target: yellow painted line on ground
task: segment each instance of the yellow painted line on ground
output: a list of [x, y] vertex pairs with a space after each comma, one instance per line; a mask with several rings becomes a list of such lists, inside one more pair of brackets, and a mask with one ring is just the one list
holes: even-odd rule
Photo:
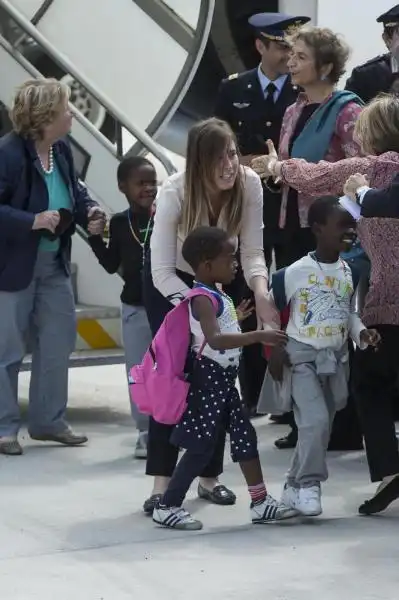
[[80, 337], [93, 349], [113, 349], [118, 348], [118, 344], [105, 330], [99, 322], [93, 319], [84, 319], [78, 320], [77, 327], [77, 331]]

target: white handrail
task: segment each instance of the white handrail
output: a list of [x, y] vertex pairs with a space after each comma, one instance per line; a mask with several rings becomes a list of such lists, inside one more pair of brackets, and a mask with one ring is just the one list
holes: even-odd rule
[[27, 18], [23, 15], [7, 0], [0, 0], [0, 6], [16, 21], [23, 31], [24, 31], [38, 43], [65, 71], [69, 73], [86, 88], [89, 93], [100, 102], [114, 118], [120, 122], [123, 127], [160, 161], [169, 175], [174, 173], [178, 170], [170, 159], [146, 132], [141, 130], [122, 114], [114, 103], [97, 89], [94, 83], [89, 79], [82, 75], [71, 61], [57, 50], [54, 45], [49, 42]]
[[[35, 79], [44, 78], [43, 74], [19, 51], [14, 48], [11, 43], [0, 34], [0, 46], [8, 53]], [[111, 153], [116, 157], [116, 151], [115, 147], [106, 136], [105, 136], [75, 107], [71, 103], [71, 109], [73, 112], [74, 118], [81, 123], [83, 127], [89, 131], [96, 139], [100, 143]]]

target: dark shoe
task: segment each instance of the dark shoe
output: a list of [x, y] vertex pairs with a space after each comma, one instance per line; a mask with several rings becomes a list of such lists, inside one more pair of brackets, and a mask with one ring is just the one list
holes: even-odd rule
[[246, 410], [248, 410], [249, 418], [251, 419], [255, 419], [265, 416], [257, 412], [257, 408], [255, 407], [251, 407]]
[[364, 449], [363, 444], [360, 440], [360, 442], [344, 442], [338, 441], [340, 442], [334, 442], [329, 444], [328, 449], [328, 451], [339, 451], [343, 452], [356, 451], [360, 451]]
[[297, 441], [297, 432], [291, 431], [289, 434], [281, 438], [277, 439], [274, 443], [275, 447], [282, 450], [283, 449], [292, 449], [296, 447]]
[[162, 494], [153, 494], [144, 502], [143, 507], [144, 513], [149, 516], [152, 516], [153, 512], [155, 508], [159, 504], [162, 497]]
[[234, 505], [236, 502], [236, 495], [230, 490], [226, 486], [219, 484], [214, 487], [212, 491], [206, 490], [200, 483], [198, 486], [198, 494], [199, 498], [203, 499], [215, 504], [227, 506], [228, 505]]
[[12, 456], [23, 455], [23, 450], [17, 439], [6, 438], [3, 440], [0, 439], [0, 454]]
[[394, 501], [399, 498], [399, 475], [397, 475], [386, 485], [381, 484], [377, 490], [376, 494], [371, 499], [364, 502], [359, 508], [359, 514], [364, 515], [370, 515], [382, 512], [384, 510]]
[[47, 442], [54, 442], [62, 444], [68, 446], [76, 446], [80, 445], [85, 444], [88, 440], [87, 436], [75, 434], [72, 430], [68, 429], [66, 431], [55, 434], [42, 434], [36, 435], [31, 433], [30, 436], [33, 440]]
[[273, 423], [280, 425], [288, 425], [292, 422], [292, 417], [290, 413], [285, 413], [287, 414], [277, 415], [270, 415], [269, 418]]

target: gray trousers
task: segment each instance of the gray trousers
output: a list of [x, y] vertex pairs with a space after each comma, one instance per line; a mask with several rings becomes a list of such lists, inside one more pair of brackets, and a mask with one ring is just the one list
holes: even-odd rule
[[18, 378], [20, 366], [26, 351], [26, 345], [28, 338], [32, 357], [32, 366], [29, 393], [29, 410], [28, 417], [30, 434], [49, 434], [58, 433], [66, 429], [67, 425], [64, 419], [68, 400], [68, 377], [69, 357], [75, 346], [76, 336], [76, 322], [74, 301], [71, 280], [67, 277], [54, 252], [39, 252], [31, 284], [24, 290], [16, 292], [0, 292], [0, 436], [12, 436], [17, 434], [20, 427], [20, 413], [18, 403]]
[[[141, 363], [145, 353], [149, 346], [152, 340], [151, 332], [145, 309], [141, 306], [122, 304], [122, 334], [125, 353], [126, 368], [127, 374], [133, 366]], [[148, 415], [144, 415], [139, 412], [135, 404], [131, 402], [131, 408], [132, 416], [135, 422], [137, 430], [141, 432], [148, 432]]]
[[287, 479], [289, 483], [295, 487], [307, 487], [326, 480], [328, 476], [326, 457], [333, 422], [336, 410], [336, 403], [328, 385], [326, 377], [317, 375], [315, 363], [302, 363], [293, 365], [291, 386], [294, 416], [298, 429], [298, 441], [293, 456]]

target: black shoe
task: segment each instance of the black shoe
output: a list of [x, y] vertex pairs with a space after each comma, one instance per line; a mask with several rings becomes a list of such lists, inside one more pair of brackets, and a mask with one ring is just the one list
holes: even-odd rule
[[198, 494], [199, 498], [203, 499], [215, 504], [224, 506], [233, 505], [236, 503], [236, 496], [233, 491], [229, 489], [225, 486], [221, 484], [216, 485], [212, 491], [206, 490], [200, 483], [198, 486]]
[[380, 485], [375, 495], [371, 499], [364, 502], [359, 508], [359, 513], [362, 515], [370, 515], [382, 512], [384, 510], [394, 501], [399, 498], [399, 475], [397, 475], [385, 486]]
[[339, 451], [343, 452], [356, 451], [361, 451], [364, 449], [362, 440], [357, 442], [351, 441], [334, 441], [328, 445], [328, 451]]
[[269, 418], [273, 423], [280, 425], [287, 425], [291, 424], [292, 420], [292, 417], [290, 413], [285, 413], [287, 414], [275, 415], [270, 415]]
[[297, 432], [291, 431], [289, 434], [281, 438], [277, 439], [274, 443], [276, 448], [281, 449], [292, 449], [296, 447], [297, 441]]

